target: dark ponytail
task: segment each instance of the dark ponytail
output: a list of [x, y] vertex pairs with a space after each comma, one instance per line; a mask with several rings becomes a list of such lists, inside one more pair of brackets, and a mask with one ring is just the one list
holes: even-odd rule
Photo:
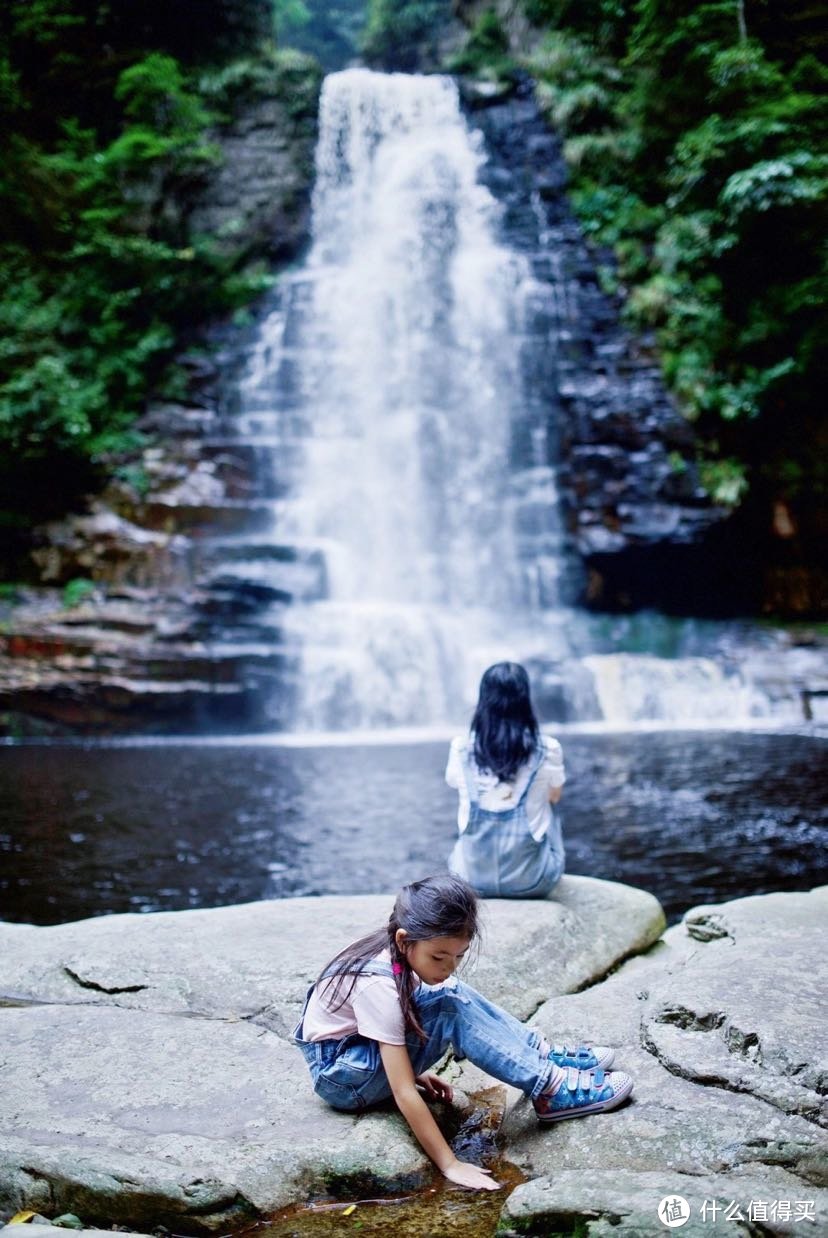
[[479, 934], [477, 899], [472, 887], [452, 874], [437, 874], [404, 886], [398, 894], [387, 925], [349, 945], [324, 968], [316, 984], [327, 982], [326, 998], [332, 999], [331, 1011], [335, 1011], [348, 1001], [358, 977], [364, 971], [366, 964], [385, 948], [389, 949], [406, 1030], [413, 1031], [423, 1042], [427, 1036], [417, 1018], [414, 997], [417, 982], [408, 962], [405, 949], [399, 950], [396, 939], [398, 929], [404, 929], [409, 944], [442, 936], [475, 939]]

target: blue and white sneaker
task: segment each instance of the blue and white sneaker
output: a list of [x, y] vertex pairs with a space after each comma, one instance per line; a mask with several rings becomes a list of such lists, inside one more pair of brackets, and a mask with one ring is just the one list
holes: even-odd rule
[[581, 1044], [575, 1047], [571, 1047], [564, 1044], [552, 1044], [548, 1057], [558, 1066], [564, 1069], [572, 1068], [583, 1071], [599, 1068], [608, 1069], [614, 1060], [614, 1051], [610, 1047]]
[[587, 1071], [580, 1071], [570, 1068], [556, 1091], [552, 1094], [544, 1093], [537, 1097], [533, 1102], [538, 1120], [545, 1124], [598, 1112], [609, 1111], [621, 1105], [633, 1091], [633, 1080], [624, 1071], [612, 1072], [605, 1076], [603, 1068]]

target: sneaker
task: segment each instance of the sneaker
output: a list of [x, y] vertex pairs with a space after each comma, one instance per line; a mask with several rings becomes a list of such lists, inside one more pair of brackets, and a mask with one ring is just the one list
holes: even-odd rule
[[605, 1076], [603, 1068], [587, 1071], [570, 1068], [555, 1093], [543, 1093], [534, 1100], [533, 1104], [539, 1121], [545, 1124], [598, 1112], [611, 1110], [619, 1106], [632, 1093], [633, 1081], [626, 1073], [618, 1071]]
[[548, 1058], [563, 1069], [572, 1068], [579, 1070], [588, 1070], [599, 1068], [607, 1069], [614, 1060], [614, 1051], [610, 1047], [581, 1044], [573, 1048], [562, 1044], [553, 1044], [548, 1054]]

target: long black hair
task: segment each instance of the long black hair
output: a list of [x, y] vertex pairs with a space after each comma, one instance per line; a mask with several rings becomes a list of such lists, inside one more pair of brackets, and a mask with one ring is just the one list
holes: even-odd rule
[[477, 898], [472, 888], [459, 877], [447, 873], [427, 877], [404, 886], [398, 894], [387, 924], [346, 947], [321, 972], [316, 984], [325, 983], [326, 1004], [332, 999], [331, 1010], [336, 1011], [349, 999], [358, 976], [364, 971], [366, 964], [387, 947], [390, 953], [406, 1029], [413, 1031], [423, 1042], [428, 1038], [417, 1018], [412, 996], [417, 984], [407, 959], [405, 948], [399, 949], [396, 940], [397, 930], [404, 929], [408, 945], [442, 936], [466, 938], [472, 943], [479, 935]]
[[502, 662], [490, 666], [483, 674], [480, 685], [478, 701], [470, 729], [474, 739], [474, 758], [479, 770], [488, 771], [504, 782], [512, 781], [520, 768], [536, 752], [540, 739], [539, 725], [532, 705], [528, 675], [522, 665], [510, 662]]

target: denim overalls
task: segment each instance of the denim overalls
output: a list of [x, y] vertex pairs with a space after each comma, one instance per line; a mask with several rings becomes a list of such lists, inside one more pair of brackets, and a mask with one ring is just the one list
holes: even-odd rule
[[542, 742], [533, 758], [529, 779], [518, 802], [513, 808], [495, 812], [480, 808], [476, 777], [477, 768], [471, 748], [464, 755], [462, 761], [469, 802], [469, 822], [455, 844], [448, 861], [449, 870], [465, 879], [483, 897], [541, 898], [548, 896], [564, 872], [564, 852], [558, 815], [553, 809], [548, 831], [538, 842], [530, 832], [526, 807], [528, 793], [545, 758], [545, 748]]
[[[434, 1066], [451, 1046], [457, 1058], [466, 1058], [495, 1078], [522, 1090], [533, 1100], [549, 1086], [558, 1069], [551, 1060], [539, 1053], [540, 1035], [491, 1002], [469, 986], [453, 978], [439, 986], [420, 985], [415, 997], [417, 1016], [428, 1037], [424, 1043], [413, 1033], [407, 1033], [406, 1046], [416, 1076]], [[309, 987], [301, 1018], [292, 1037], [308, 1063], [315, 1093], [335, 1109], [354, 1112], [389, 1099], [392, 1095], [381, 1060], [378, 1042], [354, 1033], [338, 1039], [307, 1042], [302, 1037], [304, 1015], [315, 984]], [[361, 974], [392, 976], [390, 964], [376, 959], [368, 962]]]

